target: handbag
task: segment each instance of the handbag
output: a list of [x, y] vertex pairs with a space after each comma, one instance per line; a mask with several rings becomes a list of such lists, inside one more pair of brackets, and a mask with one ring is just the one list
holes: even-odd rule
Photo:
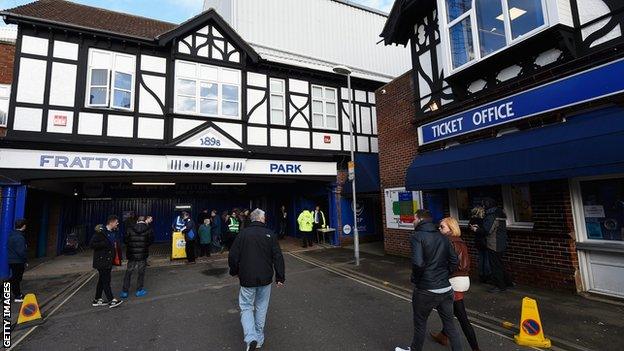
[[114, 257], [112, 261], [112, 264], [116, 266], [121, 266], [122, 264], [122, 258], [121, 247], [115, 240], [114, 245]]
[[193, 229], [191, 229], [187, 234], [188, 240], [193, 241], [195, 237], [195, 233]]

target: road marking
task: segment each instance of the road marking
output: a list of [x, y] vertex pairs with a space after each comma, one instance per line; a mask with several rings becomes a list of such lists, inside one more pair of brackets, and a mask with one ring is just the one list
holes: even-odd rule
[[[401, 295], [380, 287], [376, 286], [343, 272], [341, 272], [336, 269], [329, 266], [325, 266], [307, 259], [296, 254], [292, 253], [286, 253], [290, 256], [312, 265], [320, 268], [335, 274], [346, 278], [354, 281], [361, 284], [375, 289], [396, 297], [400, 299], [411, 303], [412, 302], [411, 298]], [[514, 339], [511, 337], [503, 334], [494, 330], [489, 329], [473, 322], [473, 326], [483, 330], [487, 332], [501, 337], [505, 339], [513, 341]], [[557, 351], [563, 351], [565, 350], [557, 347], [553, 347], [550, 349]], [[541, 349], [533, 347], [528, 348], [539, 351], [543, 351]]]
[[[43, 319], [44, 322], [72, 297], [85, 285], [97, 274], [93, 272], [90, 277], [83, 282], [79, 287], [66, 298], [57, 306], [53, 310], [46, 314], [46, 315]], [[36, 325], [26, 332], [22, 337], [12, 344], [8, 350], [12, 350], [29, 335], [40, 326]]]

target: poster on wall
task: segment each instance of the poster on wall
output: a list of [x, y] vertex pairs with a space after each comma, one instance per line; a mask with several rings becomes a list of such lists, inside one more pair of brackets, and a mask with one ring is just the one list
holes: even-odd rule
[[390, 229], [400, 229], [413, 230], [414, 213], [419, 209], [422, 208], [422, 192], [416, 191], [408, 191], [404, 188], [389, 188], [384, 190], [386, 218], [386, 226]]

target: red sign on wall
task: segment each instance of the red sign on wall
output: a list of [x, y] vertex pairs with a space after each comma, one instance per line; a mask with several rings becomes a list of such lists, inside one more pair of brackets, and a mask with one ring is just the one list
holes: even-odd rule
[[325, 135], [324, 138], [324, 143], [329, 144], [331, 143], [331, 136], [329, 135]]
[[54, 126], [67, 126], [67, 115], [54, 115], [53, 122]]

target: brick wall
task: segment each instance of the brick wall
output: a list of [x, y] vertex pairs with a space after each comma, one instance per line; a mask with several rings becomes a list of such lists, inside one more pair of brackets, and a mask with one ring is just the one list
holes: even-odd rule
[[4, 43], [0, 42], [0, 84], [12, 84], [13, 78], [13, 66], [15, 50], [15, 45], [11, 43]]
[[[533, 229], [527, 230], [509, 229], [508, 234], [508, 250], [504, 262], [518, 283], [558, 289], [573, 290], [577, 287], [578, 267], [578, 259], [575, 247], [575, 238], [569, 189], [567, 180], [556, 180], [530, 184], [534, 223]], [[412, 124], [415, 111], [413, 94], [414, 94], [411, 71], [378, 89], [376, 93], [379, 139], [380, 175], [382, 188], [403, 187], [407, 168], [418, 152], [417, 127]], [[385, 209], [383, 212], [385, 250], [388, 254], [406, 256], [410, 254], [409, 239], [410, 231], [385, 228]], [[465, 232], [464, 237], [470, 248], [473, 266], [472, 272], [476, 273], [477, 258], [472, 234]], [[448, 203], [444, 203], [445, 213], [448, 214]]]
[[[416, 127], [411, 123], [415, 114], [414, 97], [414, 90], [411, 70], [376, 91], [376, 102], [378, 121], [379, 161], [381, 185], [381, 202], [384, 203], [383, 189], [404, 186], [404, 181], [407, 168], [416, 155], [417, 147]], [[382, 210], [382, 222], [384, 226], [384, 245], [387, 253], [397, 255], [404, 255], [409, 252], [409, 243], [408, 239], [409, 231], [386, 228], [385, 210]]]

